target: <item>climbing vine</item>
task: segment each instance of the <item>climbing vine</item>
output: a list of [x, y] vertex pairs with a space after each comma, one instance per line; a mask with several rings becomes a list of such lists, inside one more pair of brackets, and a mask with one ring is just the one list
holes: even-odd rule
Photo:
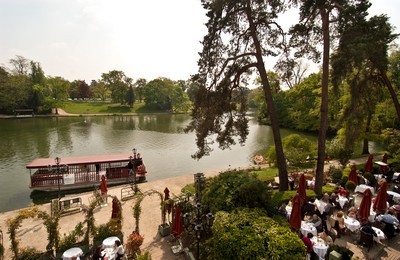
[[12, 250], [15, 259], [19, 259], [20, 252], [19, 247], [19, 241], [16, 237], [17, 230], [21, 227], [22, 221], [29, 218], [33, 218], [37, 217], [43, 220], [43, 224], [44, 224], [48, 233], [48, 243], [46, 247], [46, 251], [52, 251], [56, 249], [58, 245], [59, 239], [58, 225], [59, 221], [59, 215], [51, 216], [45, 212], [38, 210], [37, 206], [33, 206], [30, 208], [24, 209], [19, 211], [16, 217], [7, 220], [8, 232], [11, 243], [10, 249]]
[[165, 218], [166, 217], [162, 215], [166, 213], [165, 208], [163, 193], [160, 192], [155, 190], [149, 190], [143, 193], [139, 192], [140, 193], [135, 194], [134, 199], [135, 199], [135, 203], [133, 207], [133, 216], [135, 220], [135, 230], [139, 235], [139, 223], [141, 211], [141, 204], [143, 200], [146, 196], [150, 196], [154, 194], [158, 195], [160, 197], [161, 215], [161, 220], [162, 222]]

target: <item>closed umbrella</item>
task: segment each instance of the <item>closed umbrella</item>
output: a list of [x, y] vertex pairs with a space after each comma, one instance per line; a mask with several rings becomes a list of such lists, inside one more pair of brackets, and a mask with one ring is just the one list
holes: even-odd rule
[[369, 172], [372, 173], [373, 171], [373, 156], [371, 153], [368, 157], [367, 161], [365, 165], [365, 172]]
[[183, 230], [183, 225], [181, 215], [181, 211], [180, 207], [175, 207], [174, 216], [173, 224], [171, 232], [172, 235], [176, 236], [180, 236]]
[[112, 203], [112, 214], [111, 218], [114, 219], [119, 219], [120, 217], [120, 207], [118, 199], [115, 197], [114, 196]]
[[297, 193], [293, 199], [292, 200], [292, 210], [289, 221], [290, 226], [297, 231], [299, 231], [301, 226], [301, 199], [299, 194]]
[[358, 184], [358, 179], [356, 170], [356, 166], [354, 164], [351, 168], [351, 170], [348, 177], [348, 181], [353, 181], [357, 186]]
[[379, 191], [373, 205], [373, 210], [378, 213], [380, 212], [384, 212], [387, 208], [387, 183], [384, 179], [380, 185]]
[[[385, 174], [387, 173], [388, 167], [385, 165], [381, 165], [380, 168], [380, 172], [384, 173]], [[387, 154], [385, 153], [382, 158], [382, 163], [383, 161], [386, 165], [387, 163]]]
[[305, 175], [303, 174], [301, 174], [299, 179], [299, 183], [297, 191], [297, 194], [299, 194], [300, 200], [300, 206], [304, 204], [306, 201], [306, 182]]
[[370, 189], [366, 189], [364, 192], [364, 196], [363, 197], [360, 204], [358, 213], [360, 222], [362, 223], [366, 223], [370, 215], [370, 211], [372, 198], [372, 193]]

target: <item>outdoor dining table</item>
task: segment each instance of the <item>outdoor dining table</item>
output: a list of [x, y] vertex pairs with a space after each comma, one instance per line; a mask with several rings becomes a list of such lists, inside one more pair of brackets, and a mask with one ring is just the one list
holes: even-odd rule
[[106, 249], [102, 250], [102, 256], [105, 257], [103, 256], [108, 257], [105, 259], [110, 260], [115, 259], [115, 251], [111, 248], [104, 248]]
[[79, 260], [83, 253], [82, 249], [78, 247], [74, 247], [67, 250], [63, 253], [62, 258], [64, 260], [72, 260], [74, 259]]
[[392, 180], [397, 180], [400, 175], [400, 172], [395, 172], [392, 178]]
[[110, 237], [109, 237], [103, 240], [103, 244], [102, 242], [103, 249], [109, 248], [113, 248], [116, 240], [120, 241], [120, 239], [118, 237], [114, 236]]
[[353, 218], [347, 217], [345, 219], [344, 217], [345, 226], [352, 232], [354, 232], [360, 228], [361, 226], [359, 221]]
[[338, 200], [339, 204], [341, 207], [342, 209], [344, 205], [349, 201], [347, 197], [341, 196], [339, 196]]
[[392, 191], [387, 191], [388, 196], [389, 195], [393, 195], [393, 199], [395, 202], [399, 202], [400, 200], [400, 194]]
[[307, 236], [308, 233], [312, 233], [315, 236], [317, 236], [317, 231], [315, 227], [313, 226], [314, 225], [305, 221], [301, 221], [301, 229], [300, 227], [301, 233], [305, 236]]
[[313, 243], [313, 251], [318, 255], [319, 259], [325, 259], [325, 257], [327, 253], [329, 247], [325, 242], [323, 239], [319, 238], [316, 236], [314, 236], [311, 240]]
[[364, 192], [366, 189], [370, 189], [371, 193], [373, 194], [375, 193], [375, 189], [373, 187], [363, 184], [356, 186], [355, 191], [355, 192], [364, 193]]
[[315, 200], [315, 205], [316, 203], [317, 208], [321, 214], [323, 214], [325, 210], [325, 208], [327, 204], [328, 203], [323, 202], [325, 201], [319, 200]]
[[374, 241], [378, 242], [379, 243], [383, 243], [380, 241], [386, 239], [386, 237], [382, 230], [378, 228], [374, 227], [371, 228], [376, 232], [377, 236], [375, 236], [377, 237], [373, 236]]

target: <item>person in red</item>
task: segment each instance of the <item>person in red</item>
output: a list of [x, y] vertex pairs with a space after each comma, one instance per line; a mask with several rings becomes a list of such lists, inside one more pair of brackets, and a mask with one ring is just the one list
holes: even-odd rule
[[313, 258], [313, 254], [315, 254], [313, 250], [313, 244], [311, 240], [311, 239], [313, 236], [313, 234], [312, 233], [308, 233], [306, 237], [304, 234], [302, 238], [301, 238], [304, 244], [306, 245], [307, 249], [306, 248], [307, 254], [310, 254], [312, 260]]
[[338, 190], [338, 194], [341, 196], [346, 197], [347, 195], [347, 193], [345, 189], [341, 186], [340, 186]]
[[101, 197], [103, 200], [103, 202], [106, 202], [107, 200], [107, 191], [108, 193], [107, 183], [104, 175], [102, 175], [101, 178], [100, 190], [101, 192]]

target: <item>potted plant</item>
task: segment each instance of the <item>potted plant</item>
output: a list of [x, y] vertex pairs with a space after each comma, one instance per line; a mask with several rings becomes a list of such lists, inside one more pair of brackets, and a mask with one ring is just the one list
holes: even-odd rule
[[136, 259], [136, 257], [140, 252], [140, 246], [142, 245], [144, 240], [143, 236], [142, 236], [135, 231], [133, 231], [127, 238], [126, 245], [125, 243], [125, 248], [127, 252], [127, 255], [133, 257], [133, 259]]
[[172, 200], [170, 199], [168, 199], [163, 202], [162, 203], [161, 209], [162, 217], [162, 222], [159, 226], [159, 232], [161, 236], [168, 236], [171, 232], [171, 226], [169, 222], [167, 222], [166, 217], [167, 213], [170, 214], [172, 205]]

